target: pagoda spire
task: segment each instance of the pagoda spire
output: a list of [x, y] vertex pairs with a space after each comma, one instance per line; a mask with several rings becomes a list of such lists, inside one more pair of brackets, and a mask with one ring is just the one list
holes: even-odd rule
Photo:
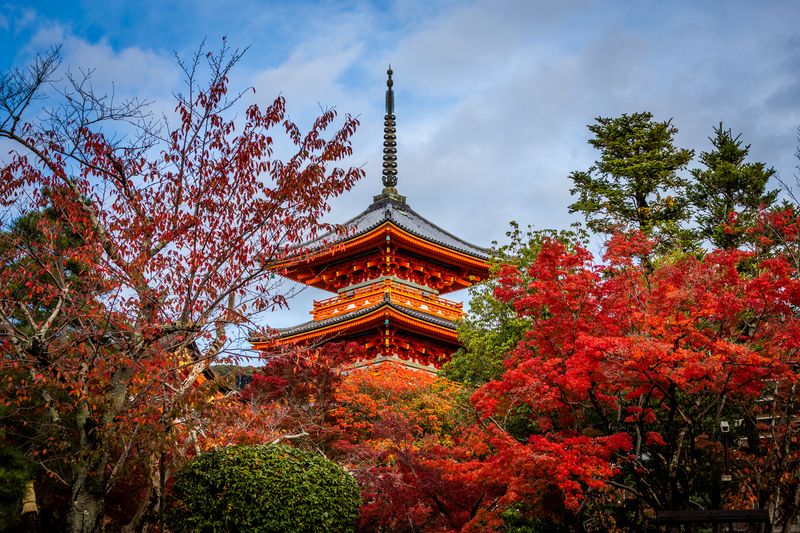
[[384, 123], [383, 164], [383, 169], [382, 182], [384, 186], [384, 193], [393, 192], [397, 183], [396, 126], [394, 111], [394, 102], [393, 83], [392, 76], [393, 72], [390, 65], [387, 71], [386, 112]]

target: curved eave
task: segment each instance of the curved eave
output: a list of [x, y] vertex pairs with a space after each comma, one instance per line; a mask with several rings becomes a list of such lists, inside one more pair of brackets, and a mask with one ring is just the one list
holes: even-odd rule
[[438, 245], [444, 248], [484, 261], [489, 261], [489, 250], [475, 245], [463, 240], [429, 221], [414, 211], [411, 207], [406, 206], [407, 211], [412, 214], [421, 222], [428, 225], [443, 236], [457, 244], [454, 246], [432, 236], [408, 227], [391, 219], [389, 220], [403, 230], [408, 233], [424, 240]]
[[410, 330], [423, 331], [428, 334], [457, 345], [456, 326], [454, 322], [389, 302], [384, 301], [376, 305], [320, 321], [312, 321], [293, 327], [278, 330], [277, 336], [271, 340], [256, 339], [252, 340], [255, 348], [264, 347], [278, 343], [283, 344], [299, 342], [322, 337], [335, 337], [343, 333], [347, 335], [373, 327], [386, 317]]
[[[431, 253], [433, 258], [443, 258], [450, 263], [467, 266], [479, 270], [484, 270], [488, 273], [488, 256], [478, 257], [424, 238], [409, 231], [391, 220], [387, 220], [369, 230], [339, 242], [331, 243], [329, 248], [322, 250], [311, 251], [307, 254], [288, 258], [270, 265], [270, 269], [290, 279], [294, 279], [292, 271], [293, 267], [305, 267], [329, 261], [334, 256], [345, 257], [349, 252], [356, 251], [361, 247], [366, 247], [380, 242], [379, 236], [386, 233], [392, 233], [408, 241], [411, 245]], [[280, 272], [281, 269], [286, 269], [285, 273]]]
[[[470, 243], [452, 234], [426, 219], [408, 206], [405, 202], [387, 199], [383, 199], [374, 202], [368, 209], [339, 226], [340, 230], [330, 232], [322, 236], [297, 246], [297, 250], [308, 250], [312, 253], [317, 250], [345, 243], [353, 239], [370, 232], [387, 222], [392, 222], [404, 231], [419, 238], [438, 245], [444, 248], [485, 261], [489, 261], [489, 250]], [[398, 218], [408, 219], [408, 223], [404, 224]]]

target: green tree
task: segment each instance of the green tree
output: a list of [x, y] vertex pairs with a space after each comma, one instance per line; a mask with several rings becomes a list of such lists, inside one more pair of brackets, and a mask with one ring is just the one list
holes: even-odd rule
[[714, 150], [700, 153], [699, 160], [704, 167], [692, 170], [693, 181], [688, 190], [688, 198], [694, 208], [699, 237], [710, 242], [715, 247], [725, 249], [738, 248], [748, 240], [748, 228], [753, 227], [760, 209], [769, 208], [777, 198], [778, 190], [766, 190], [767, 183], [776, 173], [774, 168], [768, 168], [761, 162], [745, 163], [751, 145], [743, 145], [739, 135], [735, 136], [720, 123], [714, 130], [714, 136], [709, 138]]
[[[21, 526], [21, 512], [23, 495], [28, 481], [32, 478], [33, 466], [30, 460], [17, 448], [8, 444], [5, 439], [6, 435], [2, 425], [0, 425], [0, 532], [13, 531], [18, 531]], [[7, 413], [7, 408], [0, 406], [0, 420], [1, 422]]]
[[331, 532], [352, 531], [358, 516], [360, 501], [359, 488], [353, 477], [332, 461], [311, 452], [274, 444], [263, 446], [232, 446], [216, 449], [202, 455], [179, 470], [173, 492], [170, 526], [174, 532], [216, 532], [233, 531], [286, 532]]
[[513, 306], [496, 298], [494, 292], [498, 282], [493, 278], [502, 265], [516, 265], [523, 274], [535, 258], [544, 239], [558, 239], [566, 244], [587, 239], [585, 231], [577, 227], [567, 231], [522, 229], [512, 220], [510, 229], [506, 234], [509, 243], [494, 248], [491, 259], [492, 278], [470, 288], [470, 312], [458, 325], [459, 339], [463, 346], [442, 369], [442, 375], [446, 378], [476, 387], [500, 377], [505, 370], [503, 361], [519, 342], [530, 327], [530, 320], [519, 317]]
[[600, 159], [586, 171], [575, 171], [569, 175], [574, 185], [570, 192], [579, 198], [569, 206], [570, 212], [583, 213], [590, 230], [603, 234], [636, 229], [659, 239], [661, 251], [676, 245], [685, 248], [691, 248], [690, 233], [681, 226], [689, 218], [685, 198], [686, 180], [679, 175], [693, 157], [693, 151], [676, 147], [673, 140], [677, 130], [669, 120], [661, 122], [654, 121], [651, 113], [644, 112], [612, 118], [597, 117], [596, 124], [587, 126], [595, 137], [587, 141], [600, 151]]
[[[51, 205], [40, 210], [28, 212], [11, 221], [6, 231], [0, 232], [0, 256], [5, 260], [2, 265], [8, 271], [34, 272], [38, 264], [57, 263], [61, 277], [57, 278], [41, 273], [14, 281], [8, 281], [6, 286], [12, 299], [22, 301], [27, 289], [25, 285], [35, 282], [42, 290], [26, 299], [28, 305], [18, 305], [6, 316], [20, 336], [30, 340], [33, 373], [46, 372], [46, 348], [37, 342], [36, 330], [30, 324], [44, 324], [54, 312], [55, 307], [47, 295], [61, 283], [68, 284], [73, 290], [85, 292], [91, 290], [85, 264], [76, 259], [82, 241]], [[49, 454], [40, 454], [37, 446], [51, 430], [53, 416], [39, 398], [26, 398], [25, 389], [32, 372], [25, 368], [0, 365], [0, 378], [9, 390], [16, 390], [20, 400], [15, 406], [0, 405], [0, 531], [13, 531], [23, 527], [21, 521], [22, 497], [28, 481], [35, 482], [34, 491], [37, 500], [54, 501], [53, 494], [63, 493], [63, 488], [40, 482], [48, 477], [46, 472], [63, 474], [65, 464], [58, 452], [64, 448], [63, 442], [53, 446], [62, 436], [48, 440]], [[43, 528], [57, 527], [50, 522], [53, 516], [62, 514], [62, 509], [50, 508], [42, 524]], [[67, 335], [75, 326], [74, 322], [62, 324], [59, 335]], [[43, 195], [48, 197], [53, 191], [44, 190]], [[23, 254], [15, 255], [15, 250], [24, 250]]]

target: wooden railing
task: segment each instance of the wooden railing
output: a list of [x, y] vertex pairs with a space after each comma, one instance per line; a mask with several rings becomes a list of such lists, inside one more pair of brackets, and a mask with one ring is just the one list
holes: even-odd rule
[[460, 319], [463, 315], [463, 304], [442, 298], [432, 292], [419, 289], [387, 279], [372, 284], [343, 292], [336, 296], [314, 302], [312, 314], [315, 320], [320, 320], [376, 304], [383, 299], [385, 294], [389, 295], [390, 300], [394, 303], [415, 309], [436, 316], [451, 320]]

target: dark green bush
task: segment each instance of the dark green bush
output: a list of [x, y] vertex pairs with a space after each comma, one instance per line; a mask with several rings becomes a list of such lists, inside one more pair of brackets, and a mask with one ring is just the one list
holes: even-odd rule
[[169, 523], [174, 532], [239, 532], [252, 531], [275, 532], [298, 531], [331, 532], [352, 531], [358, 516], [360, 501], [359, 489], [353, 477], [332, 461], [313, 453], [280, 445], [233, 446], [216, 449], [202, 455], [179, 471], [172, 493]]
[[[31, 477], [31, 465], [21, 452], [0, 440], [0, 532], [15, 531], [19, 526], [21, 516], [22, 500], [25, 489], [26, 483]], [[0, 429], [0, 438], [2, 433]]]

